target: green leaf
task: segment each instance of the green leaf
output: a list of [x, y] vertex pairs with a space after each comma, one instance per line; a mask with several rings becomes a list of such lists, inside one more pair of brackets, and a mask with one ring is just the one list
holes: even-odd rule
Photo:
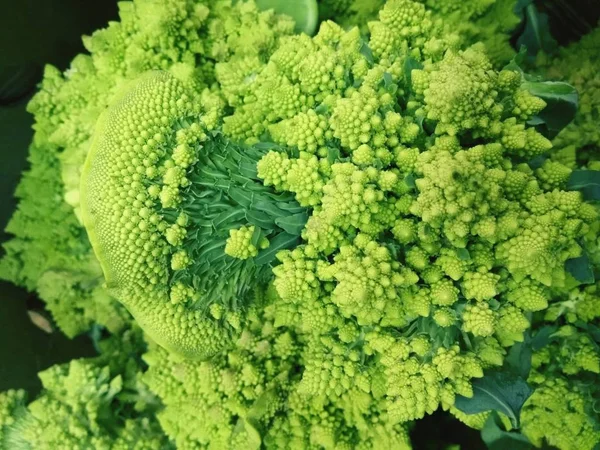
[[537, 55], [541, 51], [548, 53], [552, 53], [557, 49], [558, 45], [550, 31], [547, 15], [539, 11], [532, 0], [519, 0], [515, 8], [516, 13], [521, 17], [524, 25], [523, 30], [516, 43], [518, 47], [525, 46], [527, 50], [526, 58], [528, 63], [533, 63]]
[[250, 419], [239, 418], [238, 421], [233, 429], [233, 441], [235, 438], [235, 436], [243, 432], [247, 433], [246, 434], [246, 448], [249, 450], [259, 450], [262, 442], [260, 434], [258, 430], [258, 424], [254, 420]]
[[520, 410], [524, 403], [533, 391], [523, 378], [511, 372], [492, 371], [488, 373], [482, 378], [474, 380], [472, 384], [474, 395], [470, 398], [462, 396], [457, 396], [455, 406], [466, 414], [476, 414], [482, 412], [493, 410], [500, 412], [507, 416], [515, 428], [519, 427]]
[[245, 217], [249, 223], [255, 226], [264, 230], [273, 229], [275, 224], [273, 218], [261, 211], [256, 211], [252, 210], [246, 212]]
[[595, 278], [593, 268], [588, 256], [584, 253], [580, 257], [568, 259], [565, 263], [565, 270], [569, 273], [578, 281], [582, 284], [591, 284], [595, 283]]
[[482, 439], [489, 450], [525, 450], [534, 449], [534, 447], [526, 437], [520, 433], [516, 432], [509, 432], [504, 430], [503, 427], [502, 422], [498, 414], [494, 411], [489, 416], [481, 432]]
[[535, 81], [531, 79], [522, 83], [521, 87], [527, 90], [532, 94], [544, 100], [548, 104], [540, 113], [532, 118], [528, 123], [534, 126], [547, 137], [550, 139], [554, 138], [558, 133], [574, 119], [578, 106], [578, 94], [575, 88], [569, 84], [564, 82], [550, 81]]
[[262, 229], [259, 227], [255, 227], [253, 234], [251, 238], [251, 245], [258, 247], [258, 245], [263, 235]]
[[299, 236], [304, 228], [308, 219], [308, 215], [304, 212], [302, 213], [275, 219], [275, 224], [281, 228], [288, 233]]
[[255, 0], [259, 9], [264, 10], [273, 9], [276, 13], [290, 16], [296, 22], [295, 31], [299, 33], [305, 33], [309, 35], [313, 35], [317, 27], [319, 14], [317, 0]]
[[578, 106], [578, 94], [575, 88], [569, 84], [564, 82], [550, 81], [544, 81], [541, 77], [528, 74], [523, 71], [522, 67], [525, 63], [526, 55], [526, 49], [522, 46], [520, 50], [506, 66], [502, 70], [510, 70], [518, 72], [521, 76], [522, 80], [521, 88], [525, 89], [533, 95], [543, 99], [547, 105], [539, 114], [531, 118], [527, 123], [532, 126], [534, 126], [543, 134], [551, 140], [567, 125], [574, 119]]
[[262, 141], [252, 145], [252, 147], [261, 151], [277, 150], [281, 150], [281, 145], [278, 144], [274, 142], [268, 141]]
[[525, 74], [522, 68], [525, 64], [525, 60], [527, 52], [526, 46], [519, 46], [519, 50], [511, 60], [503, 68], [503, 70], [510, 70], [518, 72], [522, 75], [522, 78], [524, 78]]
[[291, 248], [298, 244], [299, 238], [297, 235], [293, 235], [285, 232], [281, 232], [271, 240], [269, 247], [259, 252], [257, 256], [254, 259], [254, 263], [257, 265], [267, 264], [275, 260], [276, 255], [279, 251]]
[[417, 60], [411, 57], [407, 57], [404, 62], [404, 77], [406, 81], [406, 86], [411, 86], [412, 80], [411, 73], [412, 75], [412, 70], [417, 69], [423, 69], [423, 64]]
[[325, 115], [329, 113], [329, 106], [325, 103], [320, 103], [315, 109], [316, 114]]
[[397, 92], [398, 88], [398, 87], [394, 82], [391, 74], [387, 72], [385, 72], [383, 78], [383, 85], [385, 90], [391, 94], [395, 94]]
[[528, 378], [531, 367], [532, 359], [532, 349], [530, 336], [526, 336], [526, 339], [522, 342], [517, 343], [511, 347], [505, 360], [505, 362], [510, 370], [524, 379]]
[[416, 177], [414, 173], [409, 173], [404, 179], [404, 183], [411, 188], [416, 188], [416, 182], [415, 184]]
[[471, 259], [471, 257], [469, 251], [465, 248], [460, 248], [456, 250], [456, 253], [459, 259], [465, 261], [470, 261]]
[[374, 57], [372, 51], [369, 46], [367, 42], [368, 41], [362, 40], [361, 42], [361, 46], [359, 50], [361, 54], [365, 57], [366, 61], [371, 65], [375, 64], [374, 63]]
[[531, 340], [531, 346], [533, 351], [537, 351], [544, 347], [549, 343], [551, 339], [553, 334], [558, 330], [558, 326], [546, 325], [538, 330], [534, 337]]
[[327, 147], [327, 159], [330, 164], [332, 164], [339, 161], [341, 156], [339, 148], [335, 147]]
[[567, 189], [572, 190], [577, 190], [581, 191], [587, 200], [600, 200], [600, 171], [596, 170], [574, 170], [571, 174], [567, 183]]

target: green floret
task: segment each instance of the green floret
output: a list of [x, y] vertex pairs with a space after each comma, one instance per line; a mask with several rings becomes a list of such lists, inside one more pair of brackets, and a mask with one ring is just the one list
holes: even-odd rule
[[247, 325], [231, 348], [209, 361], [195, 361], [185, 360], [155, 345], [144, 357], [150, 368], [143, 376], [143, 380], [162, 401], [164, 408], [157, 416], [165, 432], [179, 448], [198, 448], [213, 447], [227, 449], [261, 449], [261, 429], [268, 428], [273, 421], [286, 416], [285, 400], [289, 391], [294, 385], [299, 343], [293, 334], [286, 330], [274, 328], [272, 322], [257, 309], [252, 309], [248, 314]]
[[233, 70], [247, 59], [257, 60], [259, 65], [277, 48], [280, 38], [293, 32], [294, 24], [288, 17], [258, 10], [253, 1], [232, 2], [228, 1], [209, 2], [194, 0], [137, 0], [119, 2], [119, 20], [83, 39], [88, 54], [77, 55], [63, 74], [53, 66], [46, 66], [42, 82], [27, 108], [35, 117], [35, 135], [29, 156], [31, 167], [17, 189], [19, 207], [6, 230], [15, 237], [4, 244], [6, 255], [0, 262], [0, 277], [37, 292], [45, 302], [60, 329], [71, 337], [86, 331], [96, 322], [116, 332], [129, 315], [103, 290], [92, 250], [81, 223], [79, 181], [96, 121], [103, 110], [129, 81], [150, 69], [168, 70], [184, 82], [197, 94], [206, 112], [203, 118], [206, 127], [213, 130], [219, 122], [228, 103], [213, 85], [215, 78], [215, 63], [223, 63]]
[[54, 366], [39, 373], [43, 388], [42, 394], [25, 406], [24, 392], [10, 391], [0, 394], [0, 445], [4, 448], [29, 450], [34, 449], [47, 450], [59, 448], [87, 448], [113, 450], [148, 450], [171, 449], [170, 445], [154, 417], [158, 404], [157, 400], [140, 381], [138, 372], [142, 370], [139, 354], [144, 347], [139, 330], [128, 330], [99, 342], [101, 355], [95, 358], [74, 360], [67, 364]]
[[586, 394], [569, 385], [567, 381], [561, 378], [555, 378], [547, 381], [540, 385], [524, 405], [521, 415], [523, 433], [537, 446], [541, 446], [544, 441], [561, 449], [568, 450], [592, 450], [600, 440], [600, 433], [597, 428], [597, 423], [593, 418], [587, 415], [586, 408]]
[[[82, 200], [84, 219], [93, 246], [102, 265], [107, 285], [111, 293], [124, 304], [148, 333], [158, 342], [170, 350], [190, 357], [203, 358], [213, 354], [229, 344], [230, 326], [206, 316], [206, 309], [216, 302], [234, 317], [247, 300], [247, 294], [269, 274], [268, 263], [277, 250], [294, 244], [306, 220], [302, 208], [288, 195], [276, 196], [256, 181], [256, 163], [263, 154], [257, 149], [241, 148], [229, 143], [218, 134], [207, 135], [200, 124], [200, 115], [181, 83], [167, 73], [151, 72], [140, 79], [131, 90], [105, 112], [99, 121], [82, 178]], [[262, 252], [260, 264], [246, 258], [257, 256], [266, 236], [272, 238], [273, 248]], [[235, 243], [241, 230], [232, 230], [248, 220], [253, 226], [245, 229], [242, 242]]]
[[26, 402], [26, 391], [11, 389], [6, 391], [0, 392], [0, 444], [4, 447], [6, 444], [6, 431], [10, 430], [10, 429], [24, 412], [24, 406]]
[[509, 61], [513, 57], [515, 52], [510, 43], [512, 34], [519, 24], [519, 17], [514, 13], [518, 2], [514, 0], [453, 0], [449, 1], [421, 0], [432, 12], [434, 17], [442, 22], [444, 28], [450, 32], [459, 34], [461, 46], [465, 47], [477, 43], [483, 44], [486, 53], [495, 66], [501, 66]]
[[245, 227], [247, 226], [243, 226], [238, 229], [231, 229], [229, 238], [228, 238], [224, 252], [228, 255], [240, 259], [247, 259], [258, 255], [258, 248], [263, 249], [267, 248], [269, 244], [268, 240], [263, 237], [259, 242], [253, 243], [253, 238], [258, 230], [255, 226]]
[[576, 42], [561, 48], [557, 55], [539, 54], [536, 66], [541, 74], [550, 79], [567, 81], [575, 87], [579, 95], [579, 106], [574, 120], [563, 129], [553, 141], [554, 146], [559, 151], [552, 155], [552, 159], [557, 160], [562, 159], [564, 164], [572, 169], [576, 167], [575, 150], [580, 150], [592, 146], [596, 148], [600, 145], [600, 132], [597, 125], [597, 118], [600, 108], [596, 62], [600, 56], [600, 28], [596, 28]]
[[[505, 373], [518, 351], [534, 350], [528, 384], [534, 391], [521, 412], [521, 431], [536, 445], [592, 448], [599, 441], [595, 406], [600, 359], [593, 322], [600, 317], [596, 276], [600, 254], [598, 206], [567, 186], [582, 158], [569, 149], [554, 155], [542, 122], [549, 104], [532, 92], [539, 86], [513, 64], [500, 71], [495, 68], [511, 54], [506, 35], [514, 23], [513, 0], [434, 1], [388, 0], [374, 18], [377, 2], [330, 0], [322, 2], [357, 26], [345, 28], [331, 21], [323, 21], [317, 36], [291, 35], [294, 23], [271, 12], [259, 12], [252, 1], [140, 0], [120, 4], [120, 21], [84, 40], [92, 55], [77, 58], [65, 75], [50, 67], [31, 107], [39, 116], [31, 175], [24, 182], [22, 207], [9, 227], [22, 237], [6, 246], [9, 254], [0, 271], [42, 294], [63, 328], [73, 335], [99, 322], [92, 334], [102, 356], [51, 368], [41, 374], [45, 392], [26, 407], [20, 393], [0, 394], [0, 437], [12, 448], [189, 449], [410, 449], [409, 423], [441, 409], [480, 429], [491, 413], [466, 416], [456, 407], [478, 396], [490, 373]], [[53, 208], [69, 228], [33, 231], [40, 212], [50, 214]], [[127, 314], [110, 299], [116, 296], [148, 336], [148, 350], [139, 330], [127, 330]], [[82, 217], [98, 262], [94, 260], [77, 218]], [[104, 326], [120, 333], [97, 343]], [[588, 170], [599, 165], [584, 154]]]
[[87, 331], [94, 323], [100, 323], [112, 332], [117, 332], [122, 329], [128, 319], [128, 315], [103, 288], [101, 270], [91, 250], [88, 240], [71, 207], [62, 200], [63, 185], [60, 180], [60, 166], [55, 154], [56, 147], [43, 143], [44, 139], [39, 132], [31, 147], [29, 158], [31, 169], [25, 173], [15, 193], [21, 202], [6, 227], [6, 231], [16, 236], [2, 245], [6, 253], [0, 261], [0, 278], [13, 282], [39, 294], [61, 331], [70, 338]]

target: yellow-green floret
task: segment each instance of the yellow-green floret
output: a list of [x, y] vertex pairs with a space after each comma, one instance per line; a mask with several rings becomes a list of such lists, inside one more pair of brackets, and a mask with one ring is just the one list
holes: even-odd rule
[[[285, 248], [296, 240], [305, 220], [303, 209], [287, 193], [273, 199], [268, 188], [256, 181], [256, 163], [263, 153], [250, 148], [242, 149], [229, 143], [216, 132], [207, 132], [202, 123], [202, 115], [182, 84], [168, 73], [152, 72], [143, 77], [102, 115], [98, 123], [82, 180], [84, 220], [93, 246], [102, 265], [110, 292], [125, 305], [144, 329], [158, 342], [170, 350], [194, 358], [203, 358], [213, 354], [230, 343], [229, 335], [237, 329], [230, 320], [245, 303], [248, 295], [268, 273], [267, 263], [274, 257], [267, 253], [258, 264], [245, 260], [259, 255], [258, 249], [266, 249], [266, 236], [274, 237], [275, 249]], [[206, 311], [218, 303], [225, 313], [209, 316]], [[249, 221], [251, 226], [228, 231]], [[237, 178], [233, 181], [230, 175], [238, 170]]]

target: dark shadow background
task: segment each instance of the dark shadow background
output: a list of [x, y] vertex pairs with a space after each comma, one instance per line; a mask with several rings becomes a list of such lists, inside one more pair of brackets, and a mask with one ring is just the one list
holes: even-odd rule
[[[27, 166], [27, 148], [32, 136], [32, 117], [26, 112], [25, 107], [41, 77], [44, 64], [50, 63], [64, 70], [75, 55], [84, 51], [80, 37], [106, 25], [107, 21], [117, 19], [117, 0], [0, 0], [0, 243], [10, 238], [3, 230], [16, 205], [13, 194], [21, 173]], [[41, 388], [37, 372], [56, 363], [67, 361], [75, 357], [94, 354], [88, 338], [83, 336], [70, 340], [56, 332], [49, 335], [31, 323], [26, 310], [42, 310], [44, 305], [32, 293], [0, 281], [0, 390], [11, 388], [24, 388], [34, 396]], [[600, 0], [536, 0], [536, 5], [547, 14], [553, 35], [563, 44], [577, 39], [595, 26], [600, 16]], [[456, 442], [464, 450], [476, 450], [485, 448], [476, 431], [467, 428], [439, 412], [418, 422], [412, 433], [415, 449], [422, 450], [442, 449], [440, 442]]]

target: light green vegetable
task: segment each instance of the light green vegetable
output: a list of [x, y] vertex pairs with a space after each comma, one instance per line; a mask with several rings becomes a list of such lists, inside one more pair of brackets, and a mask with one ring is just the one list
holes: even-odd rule
[[[0, 437], [15, 448], [77, 446], [75, 439], [85, 448], [140, 448], [409, 449], [411, 423], [442, 408], [473, 428], [479, 428], [491, 448], [549, 444], [564, 449], [592, 449], [600, 440], [594, 409], [598, 396], [598, 322], [599, 212], [588, 182], [577, 183], [580, 172], [599, 170], [593, 157], [578, 158], [552, 147], [563, 137], [550, 135], [571, 120], [576, 98], [568, 83], [551, 84], [525, 75], [515, 60], [500, 69], [512, 55], [506, 33], [514, 24], [511, 1], [447, 2], [386, 1], [375, 16], [375, 2], [319, 2], [340, 13], [340, 21], [322, 21], [316, 35], [292, 34], [294, 22], [249, 2], [172, 0], [167, 3], [139, 0], [121, 5], [122, 20], [86, 41], [92, 56], [79, 56], [65, 75], [50, 69], [31, 107], [37, 118], [32, 171], [23, 182], [23, 202], [11, 226], [20, 236], [8, 244], [1, 273], [42, 293], [62, 329], [73, 335], [89, 329], [112, 334], [96, 359], [81, 360], [41, 373], [46, 391], [29, 405], [14, 390], [0, 396]], [[39, 214], [52, 209], [69, 227], [37, 231]], [[296, 26], [309, 32], [308, 22]]]

